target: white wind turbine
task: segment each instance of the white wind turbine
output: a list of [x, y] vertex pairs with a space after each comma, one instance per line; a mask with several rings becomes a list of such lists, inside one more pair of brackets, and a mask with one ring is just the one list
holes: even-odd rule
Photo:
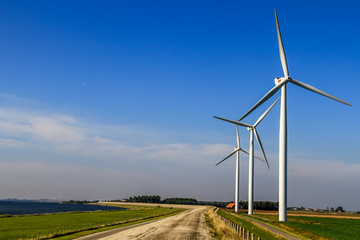
[[[235, 147], [233, 151], [223, 159], [214, 166], [217, 166], [230, 157], [234, 154], [237, 153], [236, 158], [236, 164], [235, 183], [235, 212], [238, 212], [239, 208], [239, 175], [240, 161], [239, 163], [240, 155], [240, 151], [241, 151], [249, 155], [249, 152], [248, 152], [240, 147], [240, 139], [239, 134], [238, 125], [236, 125], [237, 141], [237, 147]], [[266, 161], [256, 156], [253, 156], [256, 158], [264, 162]]]
[[255, 134], [256, 139], [265, 159], [265, 161], [269, 169], [269, 166], [263, 147], [260, 139], [256, 130], [257, 125], [261, 122], [268, 113], [277, 102], [278, 102], [279, 98], [259, 117], [259, 119], [254, 123], [256, 124], [252, 125], [244, 123], [237, 121], [230, 120], [214, 116], [215, 118], [229, 122], [238, 125], [245, 127], [247, 127], [250, 132], [249, 159], [249, 178], [248, 199], [248, 214], [251, 215], [253, 214], [253, 206], [254, 184], [254, 143], [253, 139]]
[[279, 221], [287, 221], [287, 103], [286, 84], [291, 83], [311, 91], [327, 97], [350, 106], [352, 105], [342, 100], [324, 92], [316, 88], [304, 83], [294, 79], [289, 76], [289, 73], [286, 58], [284, 47], [282, 41], [278, 19], [276, 9], [275, 12], [275, 16], [280, 57], [284, 74], [284, 77], [279, 78], [275, 78], [275, 86], [264, 96], [247, 112], [238, 120], [244, 119], [248, 115], [271, 97], [281, 88], [281, 99], [280, 118], [279, 141]]

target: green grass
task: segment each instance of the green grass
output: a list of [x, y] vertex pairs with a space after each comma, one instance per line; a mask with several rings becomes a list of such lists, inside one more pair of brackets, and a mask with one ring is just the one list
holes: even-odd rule
[[241, 226], [245, 228], [250, 231], [250, 232], [255, 234], [256, 237], [261, 237], [262, 240], [275, 240], [282, 239], [277, 236], [255, 225], [249, 221], [246, 220], [235, 216], [229, 213], [229, 211], [223, 209], [219, 209], [218, 214]]
[[271, 215], [255, 214], [252, 218], [278, 228], [292, 232], [305, 237], [308, 239], [335, 239], [348, 240], [359, 239], [360, 233], [360, 219], [333, 218], [327, 217], [318, 217], [296, 216], [288, 216], [288, 222], [278, 222], [278, 215]]
[[[50, 236], [59, 237], [56, 239], [71, 239], [95, 232], [101, 231], [154, 219], [158, 217], [177, 212], [181, 210], [161, 207], [127, 206], [121, 206], [124, 207], [129, 207], [129, 210], [109, 211], [83, 212], [73, 212], [53, 214], [30, 215], [20, 216], [4, 217], [0, 218], [0, 239], [40, 238], [44, 236], [52, 237]], [[73, 232], [75, 234], [68, 235]]]

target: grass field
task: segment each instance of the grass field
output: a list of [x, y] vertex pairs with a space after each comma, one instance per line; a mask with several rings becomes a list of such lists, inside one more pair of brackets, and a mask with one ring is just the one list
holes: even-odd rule
[[309, 239], [337, 239], [348, 240], [359, 239], [360, 233], [360, 219], [337, 218], [329, 217], [301, 216], [288, 216], [288, 222], [278, 222], [278, 217], [273, 215], [254, 215], [253, 218], [278, 228], [287, 230], [287, 231], [296, 233]]
[[162, 207], [158, 207], [123, 205], [121, 205], [129, 210], [109, 211], [83, 212], [75, 212], [51, 214], [31, 215], [4, 217], [0, 217], [0, 239], [32, 239], [47, 239], [51, 238], [62, 239], [71, 239], [92, 233], [132, 224], [165, 216], [171, 214], [175, 214], [181, 211], [180, 209], [173, 209]]
[[[360, 218], [355, 219], [347, 218], [346, 214], [345, 216], [337, 215], [328, 215], [330, 216], [315, 214], [308, 216], [298, 213], [303, 216], [288, 216], [288, 222], [278, 222], [278, 216], [273, 214], [254, 214], [251, 218], [256, 220], [267, 224], [281, 230], [296, 234], [303, 237], [305, 239], [336, 239], [347, 240], [360, 239]], [[239, 213], [247, 217], [250, 217], [244, 213]], [[267, 238], [263, 238], [260, 234], [262, 240]], [[237, 219], [234, 215], [233, 217]]]

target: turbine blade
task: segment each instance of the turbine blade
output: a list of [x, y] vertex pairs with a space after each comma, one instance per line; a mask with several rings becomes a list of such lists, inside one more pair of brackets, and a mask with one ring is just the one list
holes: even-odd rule
[[286, 57], [284, 48], [281, 35], [278, 18], [277, 13], [275, 8], [275, 17], [276, 23], [277, 33], [279, 48], [280, 57], [283, 70], [285, 78], [289, 76], [289, 74]]
[[240, 151], [241, 151], [249, 155], [249, 152], [241, 148], [240, 147]]
[[304, 88], [311, 91], [319, 94], [332, 99], [347, 105], [352, 106], [352, 105], [344, 101], [329, 94], [316, 88], [311, 86], [311, 85], [306, 84], [297, 80], [290, 78], [289, 81], [294, 84]]
[[238, 120], [240, 121], [247, 116], [252, 112], [258, 107], [266, 101], [276, 93], [282, 86], [288, 82], [288, 80], [285, 80], [280, 83], [280, 84], [275, 86], [267, 93], [249, 110]]
[[269, 112], [278, 101], [280, 98], [280, 96], [267, 110], [263, 113], [254, 125], [255, 128], [264, 118]]
[[[238, 125], [236, 125], [236, 129], [237, 139], [237, 147], [240, 148], [240, 141], [239, 132]], [[237, 119], [236, 120], [237, 122]]]
[[265, 163], [267, 162], [263, 159], [255, 155], [254, 154], [254, 158], [255, 158]]
[[218, 165], [230, 157], [234, 154], [239, 151], [239, 148], [235, 148], [233, 152], [232, 152], [219, 162], [214, 166], [217, 166]]
[[[266, 163], [265, 160], [264, 160], [261, 158], [255, 155], [254, 156], [255, 158], [265, 163]], [[240, 147], [240, 151], [241, 151], [249, 155], [249, 152], [241, 148]]]
[[249, 127], [252, 128], [253, 126], [248, 124], [237, 121], [230, 120], [214, 116], [212, 117], [225, 121], [238, 125], [245, 127]]
[[254, 130], [255, 136], [262, 152], [265, 159], [266, 163], [268, 167], [268, 169], [270, 169], [269, 164], [266, 157], [261, 141], [256, 130], [256, 128], [254, 128]]

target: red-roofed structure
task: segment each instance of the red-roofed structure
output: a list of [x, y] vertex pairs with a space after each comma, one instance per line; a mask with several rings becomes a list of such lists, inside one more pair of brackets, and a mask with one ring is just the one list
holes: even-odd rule
[[236, 203], [229, 203], [226, 207], [226, 208], [230, 208], [228, 209], [234, 208], [235, 204]]

